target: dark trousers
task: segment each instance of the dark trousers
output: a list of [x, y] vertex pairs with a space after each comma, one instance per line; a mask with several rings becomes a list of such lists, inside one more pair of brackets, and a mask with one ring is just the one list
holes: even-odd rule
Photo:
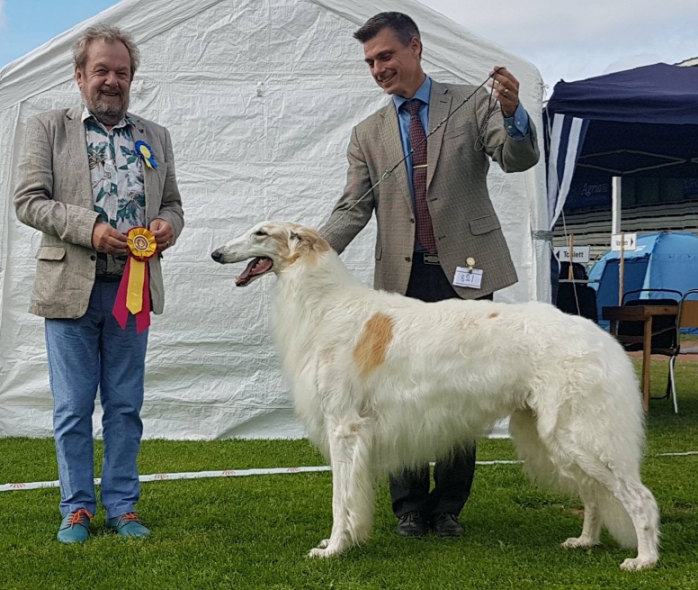
[[[390, 478], [390, 492], [394, 514], [399, 517], [409, 512], [420, 511], [426, 516], [446, 512], [458, 515], [469, 497], [474, 475], [476, 453], [474, 442], [472, 447], [467, 449], [454, 449], [449, 457], [436, 462], [434, 470], [434, 489], [430, 492], [430, 472], [428, 464], [414, 470], [406, 470]], [[428, 302], [434, 302], [458, 297], [449, 279], [439, 264], [425, 264], [421, 254], [415, 252], [406, 296]], [[491, 299], [493, 295], [487, 295], [482, 299]]]

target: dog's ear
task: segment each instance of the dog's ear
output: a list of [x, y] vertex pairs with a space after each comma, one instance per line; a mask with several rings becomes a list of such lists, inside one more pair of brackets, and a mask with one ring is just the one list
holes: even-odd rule
[[322, 252], [329, 251], [331, 248], [325, 239], [320, 236], [315, 230], [302, 226], [298, 226], [290, 231], [289, 239], [290, 244], [298, 253], [313, 252]]

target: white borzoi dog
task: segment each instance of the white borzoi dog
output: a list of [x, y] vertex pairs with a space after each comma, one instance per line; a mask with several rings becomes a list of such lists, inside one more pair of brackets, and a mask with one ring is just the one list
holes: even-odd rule
[[241, 287], [272, 271], [277, 275], [275, 334], [283, 365], [290, 379], [296, 412], [307, 428], [308, 437], [330, 458], [333, 476], [332, 523], [331, 535], [309, 554], [329, 558], [368, 538], [374, 514], [374, 477], [427, 462], [488, 433], [497, 420], [511, 415], [510, 434], [526, 467], [536, 478], [579, 496], [585, 507], [582, 535], [563, 542], [566, 549], [598, 545], [603, 525], [623, 547], [638, 546], [638, 556], [624, 560], [622, 569], [633, 570], [653, 567], [658, 559], [659, 511], [652, 493], [641, 483], [640, 468], [644, 439], [643, 411], [636, 377], [628, 356], [611, 336], [586, 319], [565, 314], [550, 305], [535, 302], [518, 304], [455, 300], [428, 303], [372, 289], [352, 277], [331, 247], [316, 231], [293, 223], [263, 222], [211, 254], [218, 263], [233, 263], [253, 259], [235, 282]]

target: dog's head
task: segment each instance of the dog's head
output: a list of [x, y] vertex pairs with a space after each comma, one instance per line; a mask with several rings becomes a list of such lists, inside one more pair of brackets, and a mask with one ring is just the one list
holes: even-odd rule
[[329, 244], [314, 230], [295, 223], [267, 221], [258, 224], [241, 236], [230, 241], [213, 252], [210, 256], [217, 262], [223, 264], [241, 262], [252, 258], [243, 273], [236, 278], [236, 286], [245, 286], [260, 277], [272, 271], [278, 275], [301, 258], [310, 258], [331, 250]]

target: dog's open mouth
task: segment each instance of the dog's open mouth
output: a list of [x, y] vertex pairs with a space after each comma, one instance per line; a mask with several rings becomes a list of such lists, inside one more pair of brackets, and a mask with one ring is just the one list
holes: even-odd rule
[[240, 276], [236, 277], [235, 282], [237, 286], [245, 286], [254, 278], [265, 274], [271, 270], [273, 266], [273, 262], [270, 258], [264, 257], [257, 257], [250, 261], [246, 268]]

